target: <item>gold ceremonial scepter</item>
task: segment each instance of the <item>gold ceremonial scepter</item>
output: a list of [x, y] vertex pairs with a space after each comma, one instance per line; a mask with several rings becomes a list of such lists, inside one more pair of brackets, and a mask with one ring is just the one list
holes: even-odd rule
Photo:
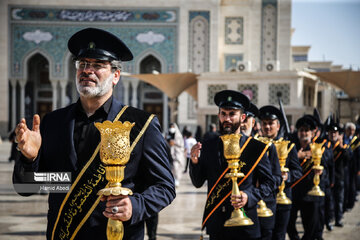
[[[322, 147], [324, 143], [311, 143], [310, 146], [312, 157], [314, 164], [312, 168], [312, 169], [319, 170], [323, 170], [323, 166], [320, 165], [323, 152]], [[314, 185], [312, 189], [308, 192], [308, 195], [315, 196], [321, 196], [321, 197], [325, 196], [325, 194], [318, 185], [319, 185], [320, 181], [320, 175], [317, 173], [316, 172], [313, 180], [314, 184]]]
[[[105, 196], [114, 195], [116, 196], [121, 195], [132, 195], [133, 193], [130, 189], [122, 187], [121, 182], [124, 178], [124, 172], [125, 166], [129, 160], [131, 151], [130, 148], [130, 132], [135, 123], [131, 123], [127, 121], [123, 123], [119, 121], [112, 122], [110, 121], [105, 121], [102, 123], [95, 123], [96, 128], [101, 132], [100, 156], [101, 162], [105, 165], [106, 175], [108, 182], [107, 188], [102, 189], [96, 194]], [[109, 218], [107, 226], [107, 240], [120, 240], [123, 238], [124, 228], [121, 221], [115, 220]]]
[[[279, 163], [281, 168], [281, 172], [289, 172], [289, 169], [285, 167], [287, 158], [289, 153], [294, 145], [293, 143], [288, 149], [288, 143], [289, 145], [290, 141], [280, 140], [274, 141], [274, 143], [277, 153], [279, 159]], [[279, 187], [279, 192], [278, 192], [276, 200], [277, 204], [290, 205], [292, 202], [286, 195], [284, 191], [285, 187], [285, 182], [283, 179], [282, 182], [280, 186]]]
[[[261, 199], [258, 203], [257, 203], [259, 207], [257, 209], [257, 213], [259, 217], [269, 217], [273, 216], [273, 214], [272, 210], [268, 208], [264, 200]], [[266, 144], [272, 143], [272, 139], [265, 137], [258, 137], [258, 135], [255, 139], [262, 142]]]
[[[230, 173], [225, 174], [225, 178], [231, 178], [232, 182], [232, 195], [240, 195], [239, 187], [236, 179], [244, 177], [244, 173], [240, 172], [239, 163], [239, 159], [241, 155], [240, 144], [240, 139], [242, 135], [240, 134], [229, 134], [221, 136], [223, 142], [224, 150], [224, 155], [228, 163], [228, 167], [230, 168]], [[242, 226], [246, 226], [254, 224], [251, 219], [246, 216], [243, 208], [239, 209], [240, 208], [235, 208], [231, 214], [231, 217], [226, 221], [224, 225], [225, 227]], [[244, 164], [246, 163], [241, 163]]]

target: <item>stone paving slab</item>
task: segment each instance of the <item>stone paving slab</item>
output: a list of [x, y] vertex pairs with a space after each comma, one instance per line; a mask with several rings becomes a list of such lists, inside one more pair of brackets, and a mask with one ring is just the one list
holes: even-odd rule
[[[14, 192], [11, 181], [13, 163], [8, 163], [8, 158], [10, 150], [10, 142], [4, 141], [0, 146], [0, 239], [9, 240], [40, 240], [45, 239], [47, 206], [47, 196], [41, 195], [26, 197], [19, 196]], [[184, 174], [180, 185], [177, 189], [177, 196], [171, 205], [160, 212], [158, 230], [158, 240], [198, 240], [200, 235], [200, 229], [203, 210], [206, 198], [206, 186], [198, 189], [192, 186], [188, 174]], [[331, 232], [325, 230], [323, 238], [327, 240], [351, 240], [360, 238], [360, 209], [358, 202], [354, 209], [350, 212], [345, 213], [344, 228], [336, 228]], [[297, 226], [301, 233], [302, 228], [299, 217]]]

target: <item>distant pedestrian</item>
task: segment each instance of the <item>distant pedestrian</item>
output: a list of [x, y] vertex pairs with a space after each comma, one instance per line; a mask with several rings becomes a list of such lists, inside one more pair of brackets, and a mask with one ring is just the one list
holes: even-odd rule
[[191, 149], [197, 142], [195, 138], [193, 138], [192, 133], [188, 131], [189, 132], [185, 132], [185, 143], [186, 159], [186, 165], [184, 171], [184, 173], [186, 173], [191, 157], [190, 155]]
[[210, 123], [209, 130], [209, 131], [204, 134], [203, 141], [207, 141], [206, 140], [214, 138], [219, 136], [219, 133], [217, 131], [216, 124], [212, 123], [211, 125]]
[[202, 138], [203, 133], [202, 135], [202, 129], [200, 125], [198, 125], [196, 129], [195, 136], [196, 141], [198, 142], [202, 142], [203, 139]]
[[175, 185], [177, 188], [180, 184], [180, 180], [182, 176], [184, 167], [185, 165], [185, 158], [184, 141], [183, 137], [178, 127], [174, 122], [170, 126], [169, 130], [169, 134], [171, 138], [170, 142], [171, 156], [172, 154], [173, 163], [173, 167], [172, 169], [175, 180]]

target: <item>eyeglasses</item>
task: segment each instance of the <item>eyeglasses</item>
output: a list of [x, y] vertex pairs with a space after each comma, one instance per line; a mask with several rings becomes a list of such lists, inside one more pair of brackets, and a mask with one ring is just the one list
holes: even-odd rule
[[76, 60], [78, 61], [75, 61], [75, 66], [77, 70], [83, 70], [87, 68], [88, 67], [94, 69], [96, 71], [106, 68], [108, 65], [108, 63], [93, 62], [89, 62], [80, 60]]

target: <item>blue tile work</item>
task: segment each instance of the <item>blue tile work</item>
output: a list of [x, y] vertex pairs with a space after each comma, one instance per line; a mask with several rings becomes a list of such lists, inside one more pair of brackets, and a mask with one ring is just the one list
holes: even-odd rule
[[210, 12], [208, 11], [190, 11], [189, 14], [189, 24], [192, 20], [193, 19], [198, 16], [202, 16], [203, 17], [209, 22], [210, 22]]
[[[89, 24], [76, 22], [58, 23], [54, 21], [46, 22], [45, 20], [38, 23], [33, 21], [26, 21], [28, 17], [24, 20], [11, 20], [9, 26], [11, 35], [10, 38], [10, 59], [11, 63], [10, 78], [24, 78], [24, 66], [22, 66], [24, 59], [30, 54], [34, 52], [39, 52], [48, 57], [50, 61], [50, 65], [52, 69], [50, 78], [55, 79], [61, 79], [65, 78], [65, 69], [68, 63], [66, 57], [68, 55], [67, 42], [70, 36], [78, 30], [88, 27], [97, 27], [107, 30], [120, 37], [128, 46], [134, 54], [134, 60], [124, 64], [124, 71], [132, 73], [138, 69], [133, 65], [143, 56], [139, 55], [150, 51], [155, 52], [165, 60], [167, 68], [163, 72], [173, 72], [177, 71], [177, 46], [178, 38], [177, 33], [178, 23], [155, 23], [147, 21], [140, 22], [135, 25], [125, 23], [119, 26], [119, 24], [98, 22]], [[136, 37], [140, 34], [150, 34], [160, 36], [160, 41], [154, 42], [144, 41], [140, 42]], [[41, 38], [32, 36], [41, 34]], [[177, 9], [170, 9], [168, 10], [177, 12]], [[159, 11], [160, 15], [167, 11]], [[49, 15], [52, 9], [47, 9]], [[58, 8], [52, 11], [60, 11]], [[26, 13], [30, 16], [30, 10]], [[43, 15], [37, 14], [38, 17]], [[134, 9], [133, 12], [138, 12]], [[145, 10], [138, 10], [145, 12]]]
[[236, 65], [238, 61], [243, 61], [243, 55], [241, 54], [225, 54], [225, 71], [231, 71], [232, 69], [236, 69]]
[[[239, 44], [243, 44], [244, 35], [243, 34], [243, 18], [241, 17], [226, 17], [225, 20], [225, 44], [232, 44], [234, 45]], [[232, 33], [233, 29], [231, 29], [230, 24], [234, 21], [235, 21], [237, 25], [236, 31], [237, 35], [236, 37], [237, 37], [235, 41], [234, 41], [228, 36]]]
[[165, 23], [170, 22], [177, 22], [178, 18], [177, 9], [147, 9], [143, 10], [137, 9], [86, 9], [66, 8], [62, 9], [31, 7], [25, 8], [18, 6], [10, 6], [11, 20], [16, 21], [25, 20], [40, 22], [38, 21], [64, 22], [62, 21], [69, 22], [161, 22]]

